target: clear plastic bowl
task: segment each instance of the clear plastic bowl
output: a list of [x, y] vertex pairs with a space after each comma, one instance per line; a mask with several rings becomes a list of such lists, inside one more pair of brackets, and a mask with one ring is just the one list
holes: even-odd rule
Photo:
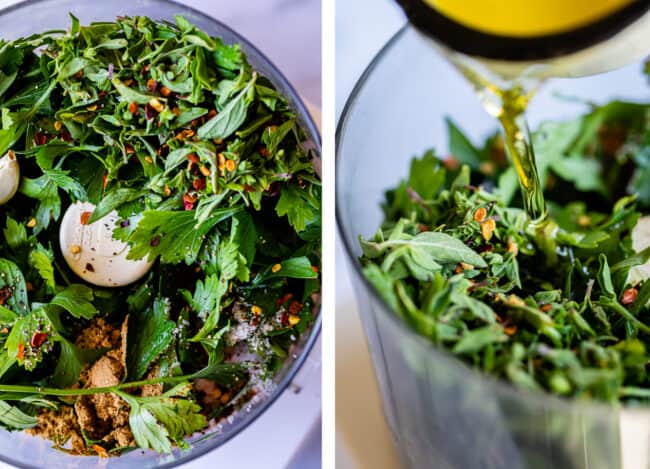
[[[340, 122], [337, 135], [337, 218], [349, 259], [360, 312], [383, 400], [385, 416], [404, 465], [412, 468], [493, 469], [555, 468], [588, 469], [632, 469], [649, 467], [650, 411], [646, 408], [631, 409], [590, 402], [565, 400], [547, 394], [521, 391], [505, 383], [474, 371], [444, 350], [437, 348], [413, 331], [394, 314], [362, 276], [357, 259], [360, 254], [358, 235], [368, 237], [374, 233], [382, 221], [380, 205], [385, 190], [394, 186], [408, 174], [410, 158], [434, 146], [442, 156], [448, 148], [444, 117], [449, 115], [477, 142], [496, 128], [495, 120], [485, 113], [469, 85], [424, 38], [407, 25], [388, 43], [365, 72], [349, 99]], [[616, 97], [633, 100], [648, 100], [648, 85], [641, 73], [641, 66], [637, 64], [603, 75], [573, 80], [555, 80], [547, 83], [531, 104], [530, 119], [533, 129], [542, 120], [571, 118], [587, 110], [586, 101], [602, 103]], [[581, 99], [559, 99], [556, 93]]]
[[[67, 29], [70, 25], [69, 13], [74, 14], [83, 25], [95, 21], [114, 21], [117, 16], [147, 16], [159, 20], [174, 21], [174, 16], [180, 14], [213, 36], [219, 36], [227, 43], [240, 43], [254, 68], [270, 79], [274, 84], [289, 100], [308, 139], [305, 143], [319, 155], [321, 147], [319, 132], [310, 115], [297, 93], [282, 74], [264, 55], [245, 39], [227, 26], [189, 7], [166, 0], [113, 0], [102, 2], [79, 0], [38, 0], [24, 2], [0, 11], [1, 39], [13, 39], [52, 29]], [[192, 447], [188, 450], [175, 449], [171, 454], [161, 455], [151, 451], [136, 450], [116, 458], [102, 459], [95, 457], [72, 456], [52, 448], [51, 442], [22, 432], [10, 432], [0, 429], [0, 461], [16, 466], [28, 468], [64, 468], [68, 469], [96, 467], [109, 468], [130, 468], [173, 467], [196, 458], [222, 445], [248, 426], [268, 408], [284, 391], [302, 365], [317, 338], [320, 331], [320, 313], [312, 328], [304, 333], [290, 354], [284, 367], [276, 376], [274, 389], [268, 396], [254, 400], [241, 411], [207, 430], [188, 439]]]

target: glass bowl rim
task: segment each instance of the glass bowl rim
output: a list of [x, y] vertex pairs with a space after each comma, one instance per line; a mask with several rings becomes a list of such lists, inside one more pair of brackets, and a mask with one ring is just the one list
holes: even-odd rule
[[[178, 458], [171, 462], [164, 463], [155, 467], [162, 469], [173, 468], [201, 457], [227, 443], [253, 423], [283, 394], [304, 364], [320, 334], [322, 325], [322, 305], [308, 337], [304, 344], [304, 348], [285, 373], [284, 377], [278, 382], [270, 396], [254, 407], [252, 411], [236, 422], [224, 433], [225, 437], [213, 443], [208, 443], [199, 448], [193, 447], [186, 452], [180, 453]], [[309, 137], [314, 143], [318, 157], [322, 157], [322, 145], [320, 133], [311, 114], [308, 110], [300, 95], [291, 83], [274, 63], [256, 46], [241, 34], [221, 21], [189, 5], [183, 4], [175, 0], [149, 0], [153, 4], [157, 3], [166, 4], [171, 7], [177, 7], [227, 32], [248, 50], [258, 55], [273, 74], [268, 77], [275, 84], [281, 84], [283, 89], [288, 96], [302, 122], [304, 129]], [[0, 9], [0, 19], [6, 14], [21, 9], [34, 7], [49, 0], [24, 0], [4, 8]], [[0, 454], [0, 461], [13, 466], [28, 469], [41, 469], [36, 466], [12, 459], [4, 454]], [[84, 456], [73, 456], [79, 458]]]
[[[383, 59], [401, 44], [400, 40], [410, 31], [419, 34], [415, 28], [407, 22], [397, 30], [376, 54], [361, 75], [347, 98], [336, 127], [335, 156], [335, 211], [337, 228], [339, 232], [348, 265], [352, 265], [351, 274], [360, 281], [373, 300], [380, 305], [380, 314], [386, 317], [404, 335], [422, 350], [429, 349], [433, 357], [445, 360], [447, 364], [456, 367], [465, 380], [488, 384], [500, 395], [517, 400], [540, 400], [558, 410], [571, 411], [578, 409], [591, 414], [606, 414], [619, 411], [650, 414], [650, 404], [637, 404], [629, 406], [619, 402], [608, 403], [603, 401], [558, 396], [544, 390], [530, 390], [516, 387], [503, 379], [495, 377], [474, 369], [443, 347], [437, 347], [399, 318], [364, 275], [355, 252], [356, 246], [350, 243], [347, 236], [348, 232], [344, 224], [345, 216], [342, 209], [345, 205], [345, 196], [341, 189], [342, 169], [342, 148], [347, 126], [353, 111], [375, 69], [383, 63]], [[357, 239], [358, 233], [353, 235], [350, 239]], [[362, 305], [358, 305], [359, 311]]]

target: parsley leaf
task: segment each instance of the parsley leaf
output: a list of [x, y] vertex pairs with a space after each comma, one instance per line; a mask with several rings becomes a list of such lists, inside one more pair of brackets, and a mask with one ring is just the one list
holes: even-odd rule
[[9, 247], [15, 249], [27, 242], [27, 233], [26, 229], [24, 225], [20, 224], [15, 220], [8, 216], [7, 215], [6, 227], [3, 231], [4, 233], [5, 239]]
[[172, 441], [182, 447], [187, 447], [183, 440], [184, 437], [204, 428], [207, 424], [206, 418], [200, 412], [202, 408], [188, 399], [173, 397], [178, 394], [186, 394], [186, 390], [182, 392], [183, 386], [178, 386], [159, 397], [141, 398], [118, 392], [119, 396], [126, 400], [131, 407], [129, 423], [137, 444], [142, 448], [150, 448], [161, 453], [170, 453], [172, 449]]
[[307, 225], [319, 221], [320, 211], [319, 203], [315, 196], [308, 190], [301, 189], [299, 185], [295, 183], [291, 183], [282, 189], [279, 201], [276, 206], [276, 213], [281, 217], [286, 215], [289, 222], [297, 232], [301, 232], [305, 230]]
[[173, 332], [176, 324], [169, 319], [169, 312], [170, 304], [168, 299], [162, 298], [155, 298], [152, 307], [146, 310], [133, 312], [129, 318], [129, 322], [135, 326], [129, 328], [127, 344], [127, 369], [129, 377], [136, 380], [142, 377], [150, 366], [171, 343], [174, 337]]
[[58, 220], [61, 214], [61, 200], [59, 194], [59, 189], [63, 190], [73, 196], [78, 200], [84, 199], [86, 195], [85, 191], [81, 185], [75, 180], [68, 176], [69, 172], [60, 170], [45, 170], [43, 175], [37, 179], [22, 178], [19, 190], [23, 195], [40, 201], [35, 216], [37, 223], [34, 229], [35, 235], [47, 228], [52, 220]]
[[206, 234], [210, 231], [219, 223], [231, 217], [241, 209], [236, 207], [215, 210], [204, 222], [197, 224], [193, 213], [189, 211], [178, 212], [172, 211], [146, 211], [135, 227], [130, 233], [126, 228], [117, 228], [114, 232], [114, 238], [127, 242], [130, 246], [129, 259], [141, 259], [147, 257], [150, 262], [159, 256], [162, 262], [171, 264], [183, 261], [188, 265], [195, 262]]
[[67, 287], [60, 292], [51, 300], [51, 304], [58, 306], [66, 310], [74, 317], [79, 318], [92, 319], [98, 312], [97, 308], [92, 303], [94, 297], [93, 290], [85, 285], [74, 284]]
[[56, 282], [54, 276], [54, 269], [52, 263], [52, 254], [41, 245], [39, 244], [36, 249], [32, 250], [29, 255], [29, 264], [38, 272], [45, 283], [48, 293], [54, 293], [56, 289]]
[[78, 382], [81, 371], [84, 366], [93, 362], [106, 352], [104, 349], [90, 350], [85, 350], [78, 347], [58, 334], [55, 340], [59, 343], [61, 350], [54, 372], [51, 377], [52, 383], [57, 386], [62, 387], [68, 387]]
[[17, 407], [11, 405], [4, 401], [0, 401], [0, 422], [11, 428], [18, 429], [25, 429], [35, 427], [38, 423], [38, 417], [29, 415], [25, 413]]
[[25, 280], [21, 271], [15, 263], [5, 259], [0, 259], [0, 289], [8, 289], [9, 297], [5, 300], [4, 305], [18, 315], [24, 315], [30, 312], [30, 308]]

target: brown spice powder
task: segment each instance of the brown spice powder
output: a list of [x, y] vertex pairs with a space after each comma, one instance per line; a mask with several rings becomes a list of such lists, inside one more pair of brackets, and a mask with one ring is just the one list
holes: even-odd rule
[[[73, 454], [88, 454], [97, 452], [91, 448], [87, 448], [82, 437], [82, 430], [90, 439], [103, 441], [106, 448], [134, 446], [135, 442], [128, 423], [129, 413], [129, 406], [124, 400], [112, 393], [105, 393], [78, 397], [73, 406], [62, 404], [59, 410], [45, 410], [39, 416], [39, 422], [37, 426], [29, 430], [31, 434], [52, 440], [59, 447], [70, 441]], [[95, 318], [88, 327], [81, 332], [76, 341], [77, 346], [87, 349], [96, 349], [105, 348], [110, 350], [93, 364], [82, 371], [79, 381], [74, 387], [91, 388], [112, 386], [120, 383], [126, 372], [126, 344], [128, 329], [128, 316], [119, 329], [109, 324], [102, 318]], [[162, 384], [143, 387], [142, 395], [153, 396], [162, 394]], [[148, 377], [157, 376], [157, 368], [150, 372]]]

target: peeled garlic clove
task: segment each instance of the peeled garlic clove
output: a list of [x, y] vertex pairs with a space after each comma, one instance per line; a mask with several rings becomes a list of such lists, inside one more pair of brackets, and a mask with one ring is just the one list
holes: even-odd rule
[[113, 211], [101, 219], [90, 224], [86, 223], [95, 209], [95, 205], [88, 202], [78, 202], [71, 205], [64, 214], [60, 227], [60, 244], [63, 256], [70, 268], [83, 280], [97, 286], [106, 287], [119, 287], [128, 285], [142, 278], [151, 268], [153, 264], [146, 259], [136, 260], [128, 259], [129, 249], [128, 245], [120, 241], [113, 239], [113, 230], [120, 218], [117, 212]]
[[14, 196], [18, 189], [20, 182], [20, 168], [15, 153], [10, 149], [0, 160], [0, 205], [7, 203]]

